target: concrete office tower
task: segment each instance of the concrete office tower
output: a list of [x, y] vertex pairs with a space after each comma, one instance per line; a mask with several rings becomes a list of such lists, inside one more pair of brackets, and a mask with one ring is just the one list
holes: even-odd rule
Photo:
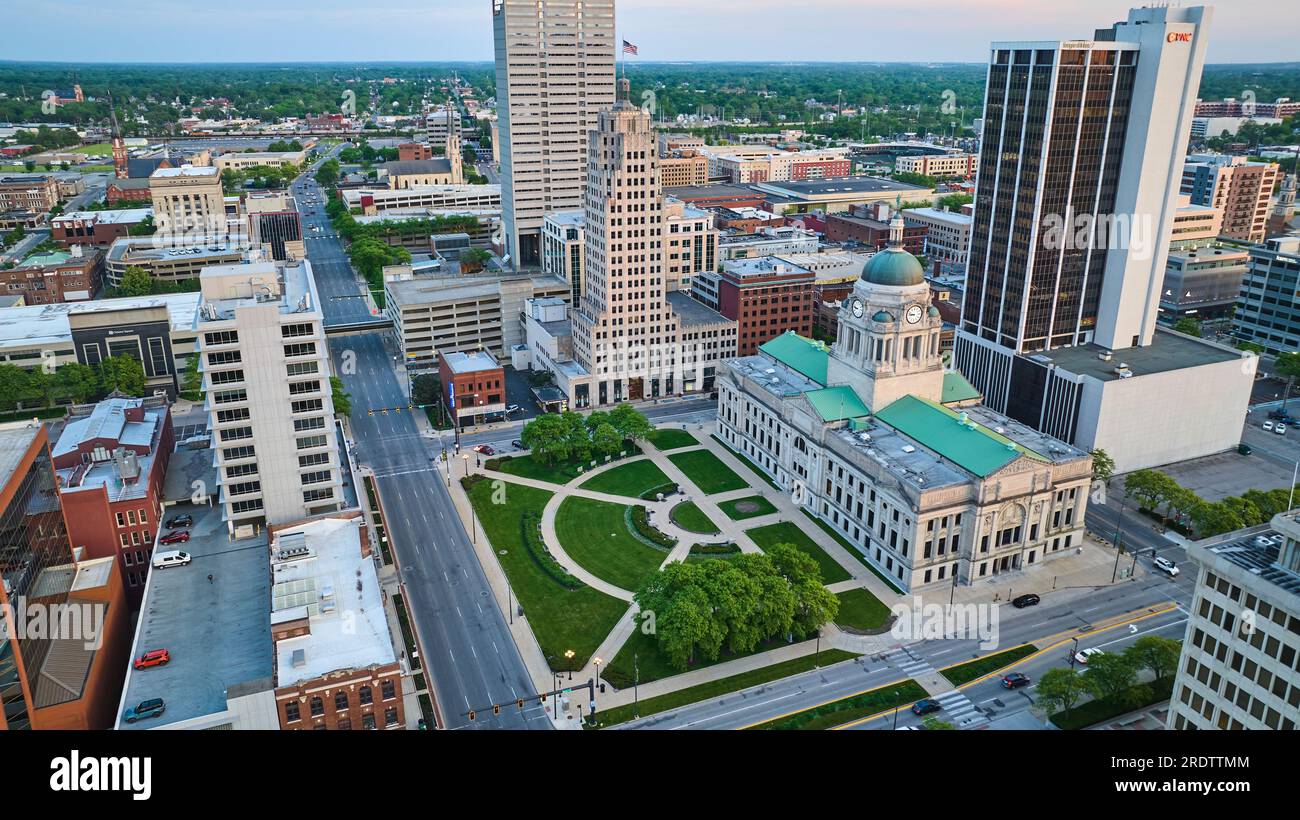
[[1245, 156], [1217, 154], [1194, 154], [1188, 156], [1183, 172], [1180, 193], [1189, 197], [1193, 204], [1217, 208], [1224, 213], [1220, 236], [1256, 243], [1264, 241], [1272, 195], [1280, 174], [1279, 164], [1271, 162], [1249, 162]]
[[598, 111], [613, 104], [615, 68], [614, 0], [492, 0], [500, 145], [504, 246], [515, 269], [539, 265], [541, 224], [548, 212], [579, 209], [586, 177], [587, 135], [594, 126]]
[[149, 176], [149, 186], [157, 231], [156, 235], [158, 246], [179, 246], [205, 244], [210, 240], [224, 238], [230, 234], [220, 173], [217, 168], [183, 165], [178, 168], [159, 168]]
[[328, 359], [320, 301], [308, 261], [280, 263], [261, 261], [205, 268], [200, 276], [202, 301], [196, 321], [201, 367], [220, 487], [216, 487], [229, 529], [252, 524], [279, 525], [340, 508], [343, 495]]
[[[1152, 7], [1130, 10], [1127, 20], [1097, 32], [1094, 40], [994, 43], [991, 51], [967, 285], [955, 350], [957, 363], [991, 408], [1086, 449], [1102, 447], [1115, 456], [1119, 472], [1214, 452], [1235, 445], [1254, 367], [1236, 351], [1155, 329], [1183, 170], [1184, 154], [1207, 42], [1209, 7]], [[1157, 404], [1175, 406], [1161, 420], [1159, 435], [1150, 434], [1151, 419], [1139, 409]]]
[[[601, 112], [589, 144], [587, 186], [584, 200], [585, 266], [581, 300], [572, 315], [573, 356], [594, 382], [594, 395], [582, 397], [597, 405], [711, 388], [717, 360], [734, 355], [735, 323], [666, 285], [666, 217], [657, 164], [657, 142], [650, 115], [630, 102], [628, 80], [619, 79], [619, 99], [611, 109]], [[575, 396], [576, 406], [586, 406]]]

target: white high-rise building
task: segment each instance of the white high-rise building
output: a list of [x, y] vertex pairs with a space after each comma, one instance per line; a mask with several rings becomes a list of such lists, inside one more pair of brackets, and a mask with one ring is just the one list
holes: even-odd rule
[[[1182, 179], [1184, 155], [1207, 43], [1211, 8], [1161, 6], [1129, 10], [1128, 18], [1086, 40], [1002, 42], [992, 44], [986, 89], [979, 172], [962, 317], [954, 347], [956, 362], [990, 408], [1085, 449], [1105, 448], [1121, 473], [1235, 447], [1255, 367], [1239, 351], [1157, 329], [1157, 316]], [[1147, 408], [1161, 406], [1160, 424], [1152, 425]]]
[[219, 482], [219, 496], [229, 528], [249, 524], [276, 525], [339, 509], [344, 499], [330, 380], [331, 373], [320, 301], [308, 261], [298, 260], [284, 263], [261, 261], [205, 268], [201, 274], [201, 300], [195, 328]]
[[541, 226], [548, 212], [580, 209], [586, 173], [587, 137], [595, 122], [597, 112], [615, 102], [615, 0], [492, 0], [501, 164], [504, 247], [515, 269], [539, 265]]

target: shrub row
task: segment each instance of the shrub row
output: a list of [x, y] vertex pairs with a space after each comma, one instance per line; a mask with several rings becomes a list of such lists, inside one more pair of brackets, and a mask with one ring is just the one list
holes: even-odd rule
[[647, 508], [640, 506], [636, 506], [631, 509], [631, 521], [638, 534], [661, 547], [671, 549], [676, 546], [677, 541], [656, 528], [649, 522]]
[[546, 574], [566, 589], [575, 590], [583, 586], [582, 582], [572, 575], [549, 553], [540, 535], [540, 516], [536, 513], [528, 513], [521, 519], [522, 539], [531, 557]]

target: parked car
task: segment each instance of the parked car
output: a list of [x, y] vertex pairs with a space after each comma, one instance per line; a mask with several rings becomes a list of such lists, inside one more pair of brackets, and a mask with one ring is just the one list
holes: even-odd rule
[[169, 533], [159, 539], [159, 544], [170, 545], [187, 542], [191, 538], [188, 530], [177, 530]]
[[526, 449], [522, 441], [517, 439], [512, 441], [512, 446], [520, 450]]
[[1091, 647], [1080, 650], [1075, 656], [1075, 659], [1078, 663], [1086, 665], [1090, 658], [1105, 654], [1105, 652], [1099, 648], [1095, 647]]
[[1154, 559], [1154, 564], [1155, 568], [1173, 577], [1178, 575], [1180, 571], [1174, 562], [1162, 556], [1159, 556]]
[[923, 699], [912, 705], [912, 712], [917, 715], [921, 716], [942, 710], [942, 706], [938, 701], [931, 699]]
[[135, 706], [127, 709], [122, 716], [126, 723], [133, 723], [142, 719], [161, 716], [165, 711], [165, 701], [159, 697], [142, 701]]
[[1014, 689], [1029, 685], [1031, 683], [1031, 679], [1023, 673], [1016, 672], [1005, 675], [1001, 678], [1001, 685], [1007, 689]]
[[155, 666], [166, 665], [170, 660], [169, 650], [165, 649], [149, 650], [134, 661], [133, 665], [136, 670], [139, 670]]
[[506, 407], [504, 412], [508, 415], [514, 413], [520, 412], [520, 406], [516, 404], [511, 404]]
[[1273, 431], [1274, 427], [1274, 423], [1271, 421], [1265, 421], [1262, 425], [1263, 431]]
[[1019, 596], [1012, 601], [1012, 605], [1016, 608], [1020, 609], [1039, 604], [1041, 600], [1040, 596], [1031, 593]]
[[495, 450], [491, 446], [483, 444], [485, 445], [478, 445], [473, 448], [474, 451], [482, 455], [491, 456], [495, 455]]
[[187, 528], [193, 526], [193, 517], [189, 514], [183, 514], [167, 519], [164, 526], [169, 529], [182, 528]]
[[1278, 435], [1285, 435], [1287, 428], [1285, 424], [1279, 423], [1274, 426], [1273, 432]]
[[189, 564], [192, 559], [188, 553], [181, 551], [167, 551], [165, 552], [156, 552], [153, 558], [153, 567], [160, 569], [175, 566], [183, 566]]

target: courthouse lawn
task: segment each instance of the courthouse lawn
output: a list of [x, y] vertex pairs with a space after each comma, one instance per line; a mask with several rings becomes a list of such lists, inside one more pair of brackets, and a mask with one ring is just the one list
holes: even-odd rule
[[506, 482], [505, 504], [492, 504], [494, 481], [484, 480], [473, 484], [468, 492], [477, 517], [500, 563], [551, 668], [558, 671], [570, 668], [563, 652], [573, 649], [573, 668], [581, 668], [627, 610], [627, 603], [586, 586], [573, 590], [567, 589], [545, 572], [530, 554], [523, 540], [523, 517], [530, 512], [540, 516], [552, 492]]
[[673, 454], [668, 457], [704, 494], [711, 495], [747, 488], [748, 484], [706, 448]]
[[665, 451], [700, 445], [699, 441], [690, 433], [684, 430], [673, 428], [662, 428], [654, 431], [648, 436], [648, 440], [659, 450]]
[[562, 548], [574, 561], [597, 577], [622, 589], [635, 591], [649, 575], [653, 574], [667, 558], [669, 552], [651, 547], [634, 537], [628, 528], [625, 517], [629, 508], [624, 505], [571, 496], [560, 505], [556, 518], [556, 532]]
[[776, 544], [784, 543], [789, 544], [813, 558], [820, 568], [823, 584], [831, 584], [850, 579], [851, 575], [795, 524], [783, 521], [774, 524], [749, 530], [746, 533], [761, 550], [767, 551]]
[[670, 516], [674, 523], [681, 528], [690, 532], [702, 534], [717, 534], [719, 530], [708, 517], [694, 502], [686, 501], [672, 508]]
[[641, 498], [647, 493], [660, 488], [669, 488], [674, 484], [652, 460], [646, 458], [610, 468], [592, 477], [580, 485], [582, 489], [636, 498]]

